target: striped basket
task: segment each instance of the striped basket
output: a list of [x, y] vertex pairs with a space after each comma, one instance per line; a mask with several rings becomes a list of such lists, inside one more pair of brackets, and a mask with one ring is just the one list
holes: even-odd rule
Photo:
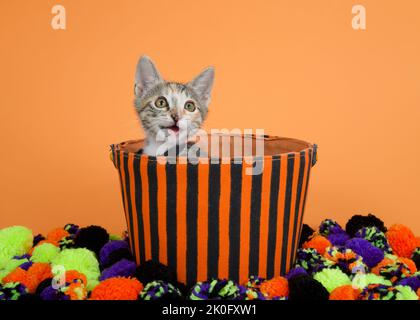
[[213, 278], [227, 278], [243, 283], [251, 274], [267, 278], [285, 274], [293, 263], [301, 230], [310, 171], [316, 160], [316, 145], [295, 139], [264, 136], [264, 171], [258, 175], [246, 175], [245, 170], [249, 165], [244, 162], [239, 164], [232, 161], [225, 163], [161, 163], [157, 158], [138, 153], [143, 141], [134, 140], [111, 146], [111, 158], [119, 173], [123, 202], [131, 247], [139, 265], [148, 260], [158, 261], [176, 270], [178, 281], [189, 284]]

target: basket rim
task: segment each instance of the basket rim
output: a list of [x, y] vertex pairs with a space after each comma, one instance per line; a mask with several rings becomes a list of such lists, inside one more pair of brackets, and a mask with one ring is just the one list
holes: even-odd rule
[[[228, 163], [238, 161], [246, 161], [244, 162], [253, 161], [251, 162], [266, 160], [276, 160], [286, 156], [289, 158], [294, 157], [297, 155], [304, 155], [306, 152], [313, 153], [316, 145], [299, 139], [269, 135], [265, 135], [261, 137], [253, 135], [243, 135], [240, 136], [247, 136], [253, 139], [263, 139], [267, 141], [280, 140], [292, 142], [304, 145], [306, 147], [298, 151], [293, 151], [261, 156], [262, 155], [257, 155], [237, 157], [232, 156], [228, 157], [213, 157], [209, 156], [205, 157], [198, 157], [200, 163], [203, 161], [207, 161], [213, 164], [212, 160], [217, 161], [216, 163]], [[119, 143], [111, 144], [110, 149], [111, 159], [114, 152], [121, 154], [125, 157], [133, 157], [137, 159], [141, 159], [150, 161], [165, 162], [169, 159], [176, 159], [176, 164], [181, 163], [189, 163], [187, 156], [151, 156], [143, 153], [128, 151], [121, 148], [123, 145], [135, 144], [146, 141], [144, 139], [131, 139]]]

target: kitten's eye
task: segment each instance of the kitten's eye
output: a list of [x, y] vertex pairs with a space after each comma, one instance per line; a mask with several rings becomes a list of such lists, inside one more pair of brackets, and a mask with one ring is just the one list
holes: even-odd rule
[[196, 107], [194, 103], [195, 102], [189, 101], [188, 100], [185, 104], [184, 108], [188, 111], [191, 112], [195, 111]]
[[163, 97], [159, 97], [155, 102], [155, 106], [158, 108], [167, 108], [168, 106], [168, 104], [167, 100]]

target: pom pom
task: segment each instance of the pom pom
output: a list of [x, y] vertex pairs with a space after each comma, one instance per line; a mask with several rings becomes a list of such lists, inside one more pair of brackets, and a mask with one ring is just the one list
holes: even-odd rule
[[309, 248], [307, 249], [298, 249], [295, 264], [303, 268], [310, 274], [317, 272], [331, 265], [331, 262], [328, 261], [322, 256], [314, 249]]
[[222, 300], [220, 299], [228, 300], [232, 300], [236, 299], [240, 297], [241, 291], [239, 286], [233, 281], [224, 279], [222, 280], [216, 279], [212, 279], [214, 280], [203, 282], [198, 282], [193, 286], [189, 295], [189, 300]]
[[359, 289], [363, 289], [367, 287], [372, 284], [380, 284], [390, 286], [392, 285], [391, 281], [388, 280], [380, 276], [370, 273], [366, 274], [360, 273], [354, 276], [352, 280], [352, 286]]
[[290, 270], [286, 276], [286, 279], [289, 280], [294, 277], [300, 275], [308, 275], [308, 274], [304, 268], [298, 266]]
[[359, 272], [366, 272], [367, 266], [363, 262], [362, 257], [358, 255], [350, 249], [347, 249], [343, 247], [331, 247], [327, 249], [327, 250], [324, 256], [327, 259], [332, 262], [332, 266], [338, 267], [340, 270], [349, 275]]
[[83, 248], [77, 248], [73, 249], [65, 249], [61, 252], [53, 259], [52, 263], [53, 267], [56, 266], [62, 266], [66, 270], [75, 270], [84, 274], [87, 278], [87, 288], [89, 291], [93, 289], [97, 283], [100, 275], [99, 265], [97, 260], [93, 252], [87, 249]]
[[311, 248], [317, 250], [322, 256], [325, 252], [326, 248], [330, 247], [331, 245], [330, 241], [326, 238], [320, 235], [316, 235], [314, 236], [304, 243], [302, 247], [305, 249]]
[[80, 282], [84, 284], [86, 287], [87, 283], [87, 279], [85, 275], [75, 270], [67, 270], [65, 273], [65, 280], [67, 283]]
[[389, 255], [383, 259], [376, 267], [372, 269], [372, 273], [382, 276], [394, 282], [403, 277], [411, 275], [411, 272], [409, 266], [403, 262], [397, 257]]
[[250, 276], [245, 284], [245, 287], [248, 288], [259, 290], [259, 289], [261, 285], [265, 280], [264, 278], [256, 276]]
[[175, 272], [168, 267], [160, 263], [149, 260], [142, 264], [138, 267], [135, 273], [135, 277], [144, 284], [157, 280], [160, 280], [174, 284], [176, 284], [176, 277]]
[[330, 241], [333, 246], [344, 246], [347, 240], [351, 239], [350, 238], [347, 234], [343, 232], [344, 233], [337, 233], [331, 234], [328, 236], [328, 240]]
[[58, 243], [58, 245], [62, 251], [62, 249], [70, 248], [74, 248], [75, 246], [75, 241], [74, 243], [75, 236], [71, 234], [72, 235], [66, 236], [68, 237], [62, 238]]
[[56, 289], [51, 286], [49, 286], [42, 290], [42, 291], [40, 294], [41, 299], [44, 300], [52, 301], [61, 300], [70, 300], [70, 296], [65, 294], [64, 290], [61, 290], [61, 288]]
[[417, 245], [417, 241], [416, 238], [410, 229], [403, 225], [397, 224], [392, 226], [391, 226], [386, 235], [389, 243], [394, 253], [398, 256], [409, 258], [411, 257]]
[[102, 268], [106, 268], [121, 260], [122, 259], [133, 260], [131, 252], [129, 248], [129, 244], [125, 241], [119, 240], [113, 240], [115, 241], [110, 241], [104, 245], [100, 251], [99, 256], [99, 261]]
[[28, 269], [27, 273], [29, 277], [32, 277], [35, 284], [37, 288], [40, 283], [46, 279], [47, 279], [52, 277], [51, 266], [47, 263], [33, 263], [31, 267]]
[[72, 300], [85, 300], [87, 297], [87, 291], [83, 283], [81, 282], [76, 282], [78, 281], [70, 283], [64, 290], [65, 295], [69, 296], [71, 301]]
[[304, 243], [314, 234], [314, 230], [308, 225], [307, 224], [303, 224], [301, 233], [299, 243], [299, 248], [301, 248], [303, 244]]
[[331, 219], [326, 219], [322, 221], [319, 227], [319, 232], [321, 235], [326, 237], [330, 235], [331, 234], [338, 234], [345, 233], [341, 226], [335, 221]]
[[279, 277], [272, 278], [274, 279], [264, 281], [261, 285], [260, 288], [261, 293], [266, 297], [270, 299], [285, 297], [287, 297], [289, 292], [287, 279], [279, 276]]
[[29, 293], [34, 293], [38, 284], [35, 278], [29, 276], [27, 271], [24, 270], [18, 267], [7, 275], [7, 276], [2, 279], [3, 284], [12, 283], [18, 282], [24, 285], [27, 289]]
[[37, 245], [34, 249], [32, 253], [31, 260], [34, 262], [46, 263], [50, 263], [59, 253], [60, 252], [60, 248], [50, 243], [48, 243], [44, 242], [44, 243]]
[[168, 283], [161, 281], [152, 281], [147, 284], [142, 291], [140, 295], [140, 299], [145, 300], [182, 300], [183, 298], [181, 292], [174, 286], [170, 283]]
[[31, 230], [22, 226], [14, 226], [6, 228], [0, 230], [0, 271], [8, 260], [15, 256], [23, 255], [23, 254], [27, 253], [32, 246], [33, 242], [33, 236]]
[[66, 230], [65, 230], [61, 228], [57, 228], [49, 232], [46, 239], [53, 242], [57, 242], [57, 243], [62, 239], [70, 235], [69, 234]]
[[351, 281], [349, 277], [339, 269], [322, 269], [324, 270], [318, 272], [314, 274], [313, 278], [318, 281], [326, 288], [328, 292], [332, 292], [335, 288], [345, 285], [347, 285], [351, 284]]
[[79, 226], [78, 225], [69, 223], [70, 224], [66, 224], [63, 229], [67, 231], [69, 234], [74, 235], [78, 232], [79, 228]]
[[386, 254], [391, 254], [392, 250], [384, 233], [376, 227], [372, 226], [374, 227], [365, 227], [358, 230], [355, 235], [356, 238], [362, 238], [368, 241], [374, 246], [380, 249]]
[[34, 247], [40, 242], [46, 239], [45, 238], [42, 234], [41, 234], [36, 235], [33, 239], [33, 244], [32, 246]]
[[420, 247], [417, 247], [414, 251], [411, 258], [414, 263], [415, 263], [417, 270], [420, 270]]
[[412, 277], [408, 277], [404, 278], [397, 282], [397, 285], [407, 286], [411, 287], [412, 290], [417, 291], [420, 287], [420, 276], [414, 277], [413, 275]]
[[103, 281], [98, 284], [93, 290], [91, 294], [91, 300], [137, 300], [139, 295], [143, 288], [143, 286], [137, 279], [127, 278], [122, 278], [118, 277], [116, 278], [110, 278]]
[[40, 282], [37, 287], [35, 293], [36, 296], [37, 294], [40, 298], [40, 296], [43, 290], [52, 285], [52, 278], [48, 278]]
[[329, 300], [357, 300], [360, 293], [360, 289], [355, 288], [354, 289], [352, 285], [346, 285], [335, 288], [330, 294]]
[[110, 267], [104, 270], [103, 271], [101, 277], [100, 276], [100, 281], [102, 281], [109, 278], [118, 277], [116, 276], [124, 277], [128, 277], [133, 276], [136, 271], [136, 264], [135, 262], [124, 259], [123, 259], [118, 262], [114, 264]]
[[384, 257], [383, 251], [375, 247], [368, 241], [364, 239], [358, 238], [354, 238], [346, 241], [346, 247], [352, 250], [363, 258], [363, 262], [370, 268], [371, 268], [378, 264]]
[[13, 282], [11, 283], [7, 283], [2, 286], [0, 286], [0, 301], [3, 300], [22, 300], [22, 297], [28, 295], [28, 291], [25, 285], [22, 284], [18, 282]]
[[101, 249], [109, 240], [109, 235], [107, 231], [103, 228], [99, 226], [92, 225], [84, 228], [79, 229], [75, 237], [74, 243], [76, 248], [85, 248], [90, 250], [99, 255]]
[[375, 285], [370, 285], [362, 291], [360, 295], [359, 294], [359, 299], [364, 300], [418, 300], [418, 297], [414, 291], [408, 286], [400, 286], [392, 287], [384, 285], [380, 285], [374, 284]]
[[289, 300], [304, 301], [321, 301], [329, 299], [329, 294], [327, 290], [321, 283], [309, 276], [299, 275], [289, 280]]
[[354, 237], [354, 236], [358, 230], [364, 227], [370, 227], [374, 226], [378, 228], [381, 232], [386, 232], [387, 230], [383, 222], [378, 218], [372, 214], [368, 214], [368, 216], [359, 215], [355, 215], [350, 218], [346, 225], [346, 233], [352, 237]]

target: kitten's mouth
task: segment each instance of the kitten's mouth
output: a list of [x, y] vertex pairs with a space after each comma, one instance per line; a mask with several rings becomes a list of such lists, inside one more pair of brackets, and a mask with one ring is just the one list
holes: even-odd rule
[[174, 126], [167, 127], [167, 129], [171, 130], [175, 133], [178, 133], [179, 131], [179, 127], [176, 125], [172, 125]]

